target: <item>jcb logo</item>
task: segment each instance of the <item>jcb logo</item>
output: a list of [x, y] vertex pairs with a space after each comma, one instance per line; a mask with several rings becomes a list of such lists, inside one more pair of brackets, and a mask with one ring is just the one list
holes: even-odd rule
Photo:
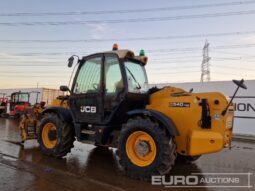
[[94, 106], [82, 106], [81, 105], [80, 110], [83, 114], [84, 112], [87, 113], [96, 113], [96, 107]]

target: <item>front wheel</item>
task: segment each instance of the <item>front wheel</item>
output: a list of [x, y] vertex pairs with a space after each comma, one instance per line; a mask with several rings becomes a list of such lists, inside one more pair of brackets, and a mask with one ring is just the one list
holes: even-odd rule
[[65, 121], [62, 121], [56, 114], [52, 113], [49, 114], [46, 114], [44, 118], [42, 120], [39, 128], [38, 139], [42, 153], [51, 156], [58, 158], [60, 158], [64, 156], [69, 152], [70, 152], [72, 147], [74, 146], [73, 143], [75, 139], [74, 136], [74, 130], [73, 125]]
[[176, 157], [176, 144], [174, 138], [167, 135], [165, 129], [159, 126], [159, 124], [150, 120], [151, 119], [138, 117], [137, 118], [131, 119], [125, 124], [120, 134], [119, 140], [118, 151], [121, 166], [123, 167], [127, 175], [133, 178], [138, 179], [142, 179], [146, 180], [150, 179], [152, 175], [163, 175], [168, 173], [172, 168], [174, 164]]

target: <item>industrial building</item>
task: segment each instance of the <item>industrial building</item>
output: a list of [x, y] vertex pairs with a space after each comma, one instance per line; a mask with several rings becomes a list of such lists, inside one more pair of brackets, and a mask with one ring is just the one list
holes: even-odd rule
[[30, 93], [30, 96], [29, 101], [31, 105], [34, 105], [36, 102], [39, 103], [42, 101], [43, 101], [47, 104], [45, 105], [51, 104], [53, 99], [57, 98], [58, 96], [63, 95], [63, 94], [64, 93], [57, 89], [41, 88], [17, 88], [13, 89], [0, 89], [0, 98], [3, 97], [10, 97], [12, 93], [17, 92], [25, 92]]

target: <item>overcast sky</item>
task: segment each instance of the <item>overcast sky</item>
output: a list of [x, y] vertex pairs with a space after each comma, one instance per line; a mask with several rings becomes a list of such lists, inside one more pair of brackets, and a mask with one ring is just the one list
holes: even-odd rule
[[128, 48], [138, 53], [140, 49], [144, 49], [149, 59], [146, 69], [151, 83], [170, 82], [184, 82], [199, 81], [201, 73], [202, 49], [206, 38], [210, 44], [209, 54], [211, 58], [211, 80], [229, 80], [235, 78], [255, 79], [255, 23], [255, 1], [241, 0], [216, 0], [212, 1], [198, 0], [170, 0], [135, 0], [124, 1], [114, 0], [95, 0], [91, 1], [85, 0], [42, 0], [9, 0], [0, 2], [0, 88], [10, 88], [34, 87], [39, 86], [55, 88], [62, 84], [67, 84], [70, 77], [71, 69], [67, 67], [67, 59], [74, 53], [82, 56], [99, 51], [111, 50], [113, 43], [117, 42], [120, 48]]

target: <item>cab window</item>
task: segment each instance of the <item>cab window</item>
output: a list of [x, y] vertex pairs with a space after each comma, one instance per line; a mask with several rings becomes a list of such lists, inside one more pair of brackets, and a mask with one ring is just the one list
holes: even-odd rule
[[86, 61], [81, 67], [79, 71], [79, 73], [73, 89], [73, 93], [78, 94], [94, 93], [98, 93], [100, 91], [101, 85], [101, 69], [102, 57], [100, 56], [101, 57], [97, 57], [86, 60]]
[[121, 91], [124, 87], [120, 69], [119, 62], [118, 58], [116, 56], [106, 55], [105, 58], [105, 91], [106, 95], [114, 95]]
[[132, 93], [147, 93], [148, 89], [148, 82], [146, 73], [145, 69], [143, 65], [136, 62], [130, 61], [132, 60], [128, 60], [124, 62], [125, 66], [127, 78], [128, 86], [128, 91]]

